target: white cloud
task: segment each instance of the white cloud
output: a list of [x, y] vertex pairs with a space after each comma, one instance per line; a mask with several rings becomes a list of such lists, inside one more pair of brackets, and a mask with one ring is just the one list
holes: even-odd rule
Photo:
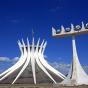
[[19, 57], [14, 57], [12, 60], [13, 65], [14, 64], [18, 61]]
[[10, 62], [11, 61], [10, 58], [6, 57], [0, 57], [0, 62]]
[[44, 58], [47, 59], [49, 57], [46, 55], [44, 55]]
[[[69, 71], [70, 67], [70, 64], [63, 63], [53, 62], [54, 63], [50, 63], [53, 67], [65, 75], [67, 75]], [[83, 66], [83, 68], [88, 74], [88, 66]]]
[[16, 61], [14, 62], [18, 61], [19, 57], [15, 57], [14, 59], [13, 57], [13, 61]]
[[[67, 75], [70, 68], [70, 64], [68, 64], [60, 62], [53, 62], [48, 64], [52, 65], [52, 66], [56, 69], [62, 73], [66, 75], [66, 73]], [[7, 57], [0, 57], [0, 62], [6, 62], [10, 62], [11, 65], [16, 63], [19, 59], [19, 57], [15, 57], [11, 59]], [[84, 70], [88, 73], [88, 66], [83, 66]], [[48, 58], [46, 55], [44, 55], [45, 59]], [[61, 61], [61, 58], [60, 59]], [[4, 64], [5, 63], [3, 63], [3, 64]]]
[[17, 62], [19, 58], [17, 57], [13, 57], [15, 58], [11, 59], [7, 57], [0, 57], [0, 62]]
[[70, 66], [70, 64], [61, 63], [55, 62], [51, 63], [50, 63], [53, 67], [62, 73], [66, 75], [68, 73]]

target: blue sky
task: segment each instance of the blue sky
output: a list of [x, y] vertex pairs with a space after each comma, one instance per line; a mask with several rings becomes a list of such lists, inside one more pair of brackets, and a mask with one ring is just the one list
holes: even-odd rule
[[[12, 58], [20, 56], [20, 52], [17, 43], [18, 38], [20, 40], [23, 38], [26, 43], [26, 39], [28, 36], [31, 43], [32, 37], [32, 28], [34, 31], [34, 36], [36, 41], [39, 39], [37, 38], [41, 38], [41, 43], [44, 38], [48, 43], [45, 52], [46, 57], [47, 55], [47, 60], [50, 62], [57, 62], [70, 63], [72, 59], [72, 50], [71, 37], [61, 38], [53, 38], [51, 34], [51, 30], [52, 26], [56, 28], [56, 29], [60, 28], [61, 25], [63, 25], [66, 27], [70, 27], [70, 24], [73, 23], [74, 25], [79, 24], [81, 25], [81, 23], [83, 20], [85, 24], [86, 23], [88, 22], [88, 0], [1, 0], [0, 3], [0, 57], [5, 57]], [[88, 65], [88, 36], [87, 34], [85, 35], [81, 35], [76, 37], [76, 40], [79, 58], [81, 63], [84, 65]]]

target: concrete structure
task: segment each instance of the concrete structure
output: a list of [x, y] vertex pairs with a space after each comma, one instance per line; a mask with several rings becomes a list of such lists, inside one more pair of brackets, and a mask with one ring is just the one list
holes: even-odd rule
[[88, 33], [88, 22], [85, 26], [84, 24], [82, 21], [82, 26], [79, 25], [75, 26], [72, 24], [71, 23], [71, 28], [65, 28], [62, 26], [60, 27], [62, 28], [56, 31], [52, 26], [52, 36], [55, 37], [59, 37], [57, 38], [63, 37], [72, 36], [72, 40], [73, 54], [73, 58], [70, 70], [69, 69], [68, 77], [67, 75], [66, 79], [63, 80], [60, 84], [68, 86], [81, 85], [88, 85], [88, 76], [83, 69], [79, 61], [77, 53], [75, 39], [75, 35], [83, 34]]
[[[18, 43], [21, 53], [21, 55], [17, 63], [2, 73], [0, 75], [0, 88], [68, 88], [69, 85], [69, 88], [88, 88], [88, 86], [83, 86], [84, 85], [82, 84], [88, 85], [88, 76], [83, 69], [79, 61], [77, 53], [75, 40], [74, 36], [80, 34], [88, 33], [88, 25], [87, 23], [84, 27], [84, 23], [82, 21], [82, 26], [81, 28], [78, 24], [75, 28], [73, 24], [71, 24], [71, 28], [67, 28], [65, 29], [62, 25], [60, 30], [57, 32], [53, 27], [52, 30], [52, 35], [55, 37], [60, 37], [69, 36], [69, 35], [73, 36], [72, 38], [73, 54], [73, 58], [70, 70], [67, 77], [66, 77], [58, 71], [48, 64], [48, 63], [44, 58], [44, 53], [47, 42], [45, 42], [43, 41], [40, 45], [40, 38], [38, 41], [36, 45], [35, 45], [34, 41], [34, 37], [30, 46], [28, 38], [27, 40], [27, 46], [22, 39], [22, 44], [19, 40]], [[79, 85], [83, 85], [81, 86], [77, 86]], [[74, 85], [76, 86], [73, 86]]]
[[76, 48], [75, 37], [73, 37], [72, 40], [73, 54], [73, 59], [70, 70], [69, 69], [68, 77], [67, 75], [66, 79], [63, 79], [65, 80], [61, 82], [61, 84], [66, 85], [72, 86], [77, 85], [88, 85], [88, 75], [86, 74], [79, 61]]
[[[21, 53], [21, 55], [17, 63], [2, 73], [0, 75], [0, 85], [4, 85], [3, 88], [7, 85], [8, 87], [13, 86], [15, 88], [14, 86], [16, 86], [16, 88], [24, 88], [24, 87], [21, 87], [22, 84], [23, 86], [23, 84], [27, 86], [29, 85], [33, 87], [33, 86], [40, 87], [36, 85], [39, 85], [43, 87], [45, 86], [43, 85], [48, 86], [47, 88], [49, 88], [49, 86], [53, 83], [61, 82], [65, 77], [65, 76], [58, 71], [48, 64], [48, 63], [44, 58], [44, 53], [47, 42], [43, 41], [40, 45], [40, 38], [38, 41], [36, 45], [35, 44], [34, 39], [33, 37], [32, 43], [30, 46], [28, 38], [27, 40], [27, 44], [26, 46], [24, 42], [22, 39], [22, 44], [19, 40], [18, 43]], [[26, 87], [25, 88], [29, 88], [30, 87]], [[19, 86], [20, 84], [20, 87]]]

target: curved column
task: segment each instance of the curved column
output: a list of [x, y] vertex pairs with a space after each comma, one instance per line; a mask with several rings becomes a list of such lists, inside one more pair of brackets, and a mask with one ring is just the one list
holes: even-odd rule
[[11, 67], [2, 73], [0, 74], [0, 78], [1, 77], [10, 71], [14, 68], [17, 67], [20, 62], [22, 62], [23, 52], [21, 45], [21, 43], [22, 42], [18, 41], [19, 48], [21, 52], [21, 55], [19, 59], [16, 64]]
[[25, 62], [27, 56], [26, 51], [26, 47], [24, 41], [22, 40], [24, 50], [24, 54], [21, 59], [21, 61], [18, 65], [13, 67], [14, 68], [2, 77], [1, 76], [0, 81], [4, 79], [15, 71], [22, 66]]
[[34, 37], [32, 43], [31, 56], [31, 63], [33, 76], [34, 82], [36, 85], [36, 81], [35, 68], [35, 59], [34, 54], [35, 50], [34, 47], [35, 49], [34, 41]]
[[[27, 67], [30, 61], [30, 47], [28, 39], [27, 40], [28, 54], [26, 50], [26, 55], [27, 53], [26, 57], [27, 55], [25, 63], [22, 68], [20, 72], [19, 72], [17, 76], [12, 83], [13, 85], [20, 76]], [[24, 52], [25, 52], [25, 51], [24, 50]]]
[[[44, 58], [43, 52], [44, 53], [47, 42], [45, 42], [45, 44], [43, 46], [43, 50], [41, 49], [39, 50], [42, 50], [42, 53], [41, 52], [41, 51], [40, 51], [38, 55], [39, 55], [39, 59], [44, 66], [49, 70], [54, 73], [58, 76], [62, 78], [63, 79], [66, 77], [58, 71], [56, 70], [51, 66], [50, 66]], [[42, 47], [41, 46], [41, 48], [42, 48]]]
[[38, 65], [42, 70], [43, 71], [44, 71], [49, 78], [56, 84], [56, 82], [48, 72], [44, 67], [39, 60], [37, 56], [36, 57], [36, 61]]
[[[39, 52], [38, 51], [40, 39], [39, 39], [37, 43], [36, 48], [34, 52], [34, 60], [36, 59], [35, 55]], [[36, 72], [34, 68], [34, 72], [32, 73], [34, 73], [33, 78], [34, 76], [34, 82], [36, 85]], [[37, 62], [34, 61], [33, 66], [34, 67], [35, 67], [35, 63]]]

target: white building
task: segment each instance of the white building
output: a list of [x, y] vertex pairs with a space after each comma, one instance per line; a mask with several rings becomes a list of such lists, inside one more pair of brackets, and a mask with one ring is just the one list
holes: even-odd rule
[[[33, 37], [32, 44], [29, 44], [29, 40], [27, 38], [27, 44], [26, 46], [24, 42], [22, 39], [22, 44], [19, 40], [18, 43], [21, 53], [21, 55], [17, 63], [2, 73], [0, 75], [0, 85], [3, 85], [3, 83], [5, 87], [6, 86], [5, 88], [7, 88], [7, 85], [6, 87], [7, 83], [9, 85], [8, 88], [11, 85], [23, 85], [23, 84], [36, 86], [37, 85], [43, 85], [41, 84], [46, 85], [47, 83], [49, 88], [49, 84], [60, 82], [66, 77], [58, 71], [48, 64], [48, 63], [44, 58], [44, 53], [47, 42], [43, 41], [42, 42], [40, 45], [40, 38], [38, 41], [36, 45], [35, 44], [34, 39]], [[25, 88], [27, 87], [23, 87], [21, 88]], [[18, 87], [17, 87], [15, 88], [20, 88]]]

